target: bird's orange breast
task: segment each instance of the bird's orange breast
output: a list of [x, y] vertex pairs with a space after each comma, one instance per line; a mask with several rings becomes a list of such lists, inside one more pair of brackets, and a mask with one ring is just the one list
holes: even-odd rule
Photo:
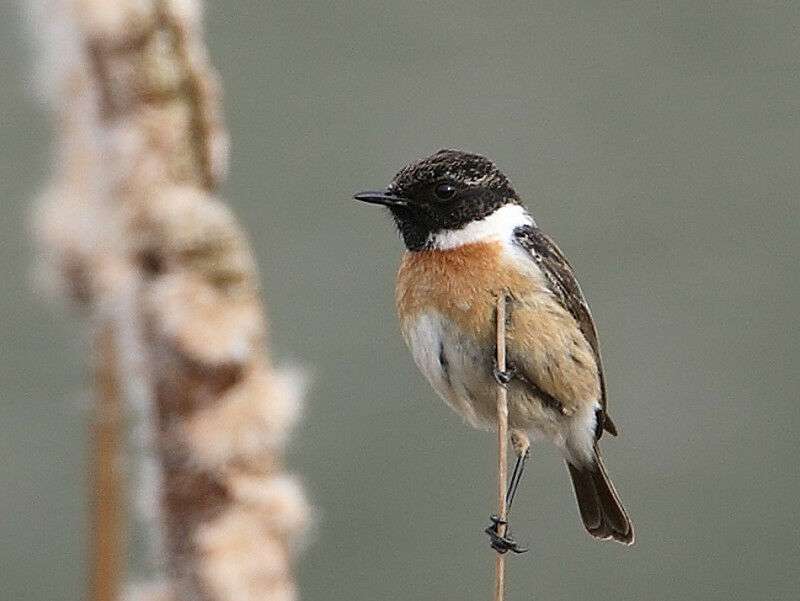
[[528, 290], [539, 285], [529, 273], [515, 266], [505, 255], [502, 243], [498, 241], [475, 242], [448, 250], [428, 250], [405, 253], [400, 266], [397, 281], [396, 298], [399, 317], [404, 331], [422, 313], [436, 311], [458, 324], [463, 332], [482, 342], [494, 337], [494, 321], [493, 316], [498, 295], [515, 291]]
[[509, 322], [506, 334], [509, 358], [542, 389], [559, 400], [568, 412], [585, 403], [595, 403], [599, 396], [599, 379], [595, 357], [576, 321], [549, 290], [545, 276], [531, 259], [519, 260], [497, 240], [470, 244], [452, 249], [406, 252], [400, 265], [396, 294], [398, 312], [404, 336], [408, 342], [410, 332], [422, 315], [438, 312], [481, 348], [490, 349], [495, 345], [495, 321], [496, 299], [502, 294], [510, 297]]

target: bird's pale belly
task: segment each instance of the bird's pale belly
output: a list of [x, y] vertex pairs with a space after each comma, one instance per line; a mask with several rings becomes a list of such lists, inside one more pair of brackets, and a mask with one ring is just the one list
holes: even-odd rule
[[[493, 363], [493, 348], [484, 348], [469, 335], [458, 329], [447, 317], [435, 312], [420, 314], [405, 330], [404, 334], [416, 364], [440, 397], [474, 427], [493, 430], [496, 426], [496, 398], [497, 384], [492, 373]], [[548, 440], [560, 447], [563, 443], [565, 417], [555, 409], [546, 405], [520, 382], [513, 381], [509, 386], [509, 425], [513, 428], [524, 430], [534, 437]]]
[[492, 371], [495, 342], [495, 309], [497, 296], [504, 293], [511, 297], [507, 333], [508, 359], [542, 390], [558, 401], [560, 409], [542, 401], [532, 387], [519, 380], [509, 383], [509, 427], [526, 431], [532, 438], [548, 440], [570, 455], [591, 456], [594, 439], [595, 410], [599, 407], [600, 394], [598, 372], [591, 351], [576, 322], [549, 292], [544, 276], [531, 259], [498, 242], [464, 245], [454, 250], [406, 253], [398, 273], [397, 302], [402, 331], [416, 363], [439, 396], [475, 427], [492, 429], [496, 426], [496, 383]]

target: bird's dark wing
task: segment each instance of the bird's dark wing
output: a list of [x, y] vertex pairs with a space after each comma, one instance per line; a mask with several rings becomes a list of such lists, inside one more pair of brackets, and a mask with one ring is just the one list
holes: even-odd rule
[[601, 356], [595, 326], [588, 306], [570, 264], [553, 241], [536, 226], [526, 225], [514, 229], [514, 242], [528, 252], [547, 278], [549, 288], [567, 311], [572, 315], [590, 346], [596, 359], [601, 389], [601, 407], [598, 412], [596, 437], [599, 439], [604, 429], [616, 437], [617, 433], [616, 427], [607, 413], [607, 398]]

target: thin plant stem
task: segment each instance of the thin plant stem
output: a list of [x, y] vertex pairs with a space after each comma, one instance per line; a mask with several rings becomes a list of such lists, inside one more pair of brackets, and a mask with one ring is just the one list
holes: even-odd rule
[[[497, 402], [498, 440], [498, 533], [501, 537], [506, 535], [506, 516], [507, 463], [508, 429], [508, 407], [507, 390], [505, 386], [498, 384], [496, 398]], [[505, 334], [506, 312], [506, 299], [504, 294], [497, 298], [497, 322], [496, 326], [497, 334], [497, 367], [500, 372], [506, 371], [506, 338]], [[494, 601], [502, 601], [504, 597], [504, 554], [497, 553]]]
[[93, 370], [95, 400], [92, 414], [90, 484], [91, 488], [90, 581], [90, 601], [115, 601], [120, 597], [121, 545], [123, 526], [123, 519], [121, 506], [122, 486], [118, 465], [121, 437], [121, 407], [120, 388], [117, 371], [117, 352], [112, 324], [108, 321], [99, 326], [94, 345], [95, 364]]

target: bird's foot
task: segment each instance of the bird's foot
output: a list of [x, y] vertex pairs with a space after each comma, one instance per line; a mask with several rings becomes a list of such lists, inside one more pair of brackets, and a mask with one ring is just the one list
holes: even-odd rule
[[514, 366], [509, 364], [505, 370], [500, 370], [497, 364], [496, 358], [494, 358], [492, 362], [492, 373], [497, 383], [503, 386], [507, 386], [512, 380], [518, 376], [518, 372]]
[[529, 548], [520, 547], [516, 541], [507, 532], [503, 536], [499, 532], [499, 526], [507, 526], [507, 520], [501, 520], [496, 514], [490, 517], [492, 524], [485, 529], [485, 533], [489, 535], [490, 539], [490, 546], [500, 554], [504, 554], [509, 551], [518, 554], [527, 552]]

